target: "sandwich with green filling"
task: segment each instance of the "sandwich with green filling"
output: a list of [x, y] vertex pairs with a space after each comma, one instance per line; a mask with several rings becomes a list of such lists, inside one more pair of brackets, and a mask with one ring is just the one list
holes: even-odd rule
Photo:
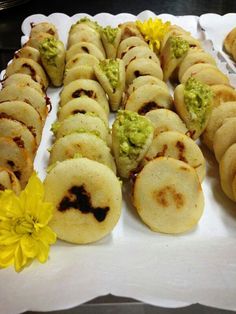
[[41, 44], [39, 48], [41, 57], [41, 60], [46, 72], [50, 78], [53, 85], [56, 86], [61, 86], [62, 84], [64, 72], [65, 64], [65, 49], [64, 44], [60, 41], [54, 38], [46, 38]]
[[113, 111], [117, 111], [120, 106], [122, 99], [123, 94], [125, 87], [125, 70], [123, 61], [120, 59], [106, 59], [102, 61], [98, 65], [94, 67], [95, 74], [98, 80], [103, 88], [107, 94], [109, 98], [109, 99], [110, 106]]
[[110, 27], [112, 26], [108, 26], [106, 27], [101, 29], [101, 36], [102, 42], [104, 46], [106, 52], [107, 58], [115, 58], [117, 54], [117, 50], [120, 42], [121, 40], [121, 29], [117, 27], [115, 28]]
[[115, 158], [118, 171], [121, 177], [128, 178], [137, 168], [139, 164], [145, 155], [152, 141], [153, 137], [153, 127], [152, 122], [145, 117], [140, 115], [135, 112], [124, 110], [119, 111], [116, 119], [113, 124], [112, 129], [112, 145], [113, 151]]
[[209, 86], [199, 81], [194, 78], [189, 78], [185, 84], [181, 84], [177, 86], [174, 92], [174, 99], [176, 110], [185, 123], [188, 129], [189, 129], [190, 135], [193, 139], [197, 139], [202, 133], [206, 127], [212, 110], [213, 92]]

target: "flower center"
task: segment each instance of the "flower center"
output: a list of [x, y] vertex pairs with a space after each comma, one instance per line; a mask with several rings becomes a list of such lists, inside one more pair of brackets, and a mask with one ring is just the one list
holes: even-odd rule
[[32, 234], [35, 228], [35, 223], [33, 219], [27, 219], [24, 217], [20, 218], [19, 218], [16, 220], [14, 228], [16, 233], [19, 234]]

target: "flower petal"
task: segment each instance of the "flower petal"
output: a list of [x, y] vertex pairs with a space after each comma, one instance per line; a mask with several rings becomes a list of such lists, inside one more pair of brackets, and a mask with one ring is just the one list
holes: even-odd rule
[[21, 245], [17, 245], [14, 256], [14, 265], [16, 272], [19, 272], [26, 266], [27, 262], [27, 257], [25, 256], [24, 255], [22, 251]]
[[27, 196], [33, 195], [37, 198], [43, 200], [44, 198], [44, 186], [40, 179], [38, 177], [35, 171], [30, 178], [26, 187], [24, 191], [22, 192], [25, 192], [29, 195]]
[[16, 246], [17, 245], [13, 245], [9, 246], [0, 246], [0, 267], [3, 268], [7, 267], [13, 264], [14, 264], [14, 257]]
[[22, 252], [22, 254], [28, 258], [35, 258], [37, 256], [38, 252], [38, 245], [36, 241], [29, 235], [26, 235], [22, 237], [20, 241]]
[[7, 190], [6, 190], [0, 194], [0, 221], [1, 221], [13, 218], [11, 217], [17, 218], [21, 216], [23, 214], [21, 205], [18, 198], [14, 192]]
[[47, 261], [49, 253], [49, 246], [45, 245], [44, 243], [39, 241], [38, 243], [39, 251], [37, 256], [37, 260], [38, 259], [40, 263], [45, 263]]
[[40, 210], [38, 214], [38, 222], [43, 225], [47, 225], [52, 218], [54, 210], [54, 205], [53, 207], [52, 203], [44, 202], [40, 202]]
[[20, 239], [20, 235], [15, 234], [10, 232], [6, 232], [1, 234], [0, 235], [0, 245], [2, 245], [6, 246], [11, 245], [17, 243]]
[[40, 240], [42, 242], [46, 245], [48, 245], [52, 244], [56, 242], [56, 233], [52, 231], [52, 230], [49, 226], [45, 226], [45, 227], [41, 229], [37, 232], [36, 231], [33, 235], [36, 240]]

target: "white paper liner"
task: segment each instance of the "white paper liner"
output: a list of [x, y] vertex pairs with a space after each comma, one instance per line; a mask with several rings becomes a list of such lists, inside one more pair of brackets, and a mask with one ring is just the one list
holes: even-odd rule
[[[140, 220], [130, 204], [129, 191], [124, 191], [124, 197], [122, 215], [112, 234], [95, 244], [76, 246], [59, 241], [51, 249], [49, 261], [44, 265], [35, 262], [21, 273], [17, 274], [11, 269], [0, 270], [0, 314], [16, 314], [27, 310], [44, 311], [63, 309], [73, 307], [98, 296], [110, 294], [131, 297], [152, 304], [165, 307], [181, 307], [196, 303], [232, 310], [236, 310], [236, 300], [235, 296], [236, 286], [236, 217], [235, 204], [228, 200], [221, 190], [218, 175], [218, 167], [212, 154], [203, 147], [201, 147], [207, 160], [207, 176], [203, 183], [203, 187], [205, 198], [205, 211], [197, 227], [193, 230], [185, 234], [175, 236], [156, 233], [149, 230]], [[43, 134], [43, 138], [35, 162], [35, 166], [41, 178], [44, 179], [49, 155], [47, 149], [52, 143], [51, 123], [56, 119], [57, 107], [60, 89], [48, 88], [48, 95], [51, 99], [53, 108], [47, 119]], [[22, 29], [25, 35], [22, 39], [22, 43], [26, 41], [30, 30], [30, 22], [50, 21], [55, 24], [62, 39], [66, 43], [68, 31], [71, 24], [86, 14], [77, 14], [71, 18], [63, 14], [56, 13], [47, 17], [40, 15], [34, 15], [29, 17], [23, 22]], [[97, 14], [94, 19], [103, 25], [110, 25], [115, 26], [121, 22], [139, 19], [143, 20], [156, 15], [152, 12], [144, 11], [136, 17], [125, 13], [114, 16], [106, 13]], [[175, 17], [168, 14], [161, 14], [161, 18], [181, 26], [190, 31], [197, 38], [202, 39], [203, 35], [198, 26], [198, 18], [194, 16]], [[214, 55], [210, 42], [204, 42], [205, 47]], [[231, 75], [232, 83], [236, 83], [235, 77]], [[220, 65], [227, 72], [226, 66]]]
[[223, 43], [225, 38], [230, 31], [235, 27], [236, 27], [236, 13], [229, 13], [223, 16], [217, 14], [209, 13], [208, 14], [204, 14], [200, 16], [199, 21], [199, 23], [202, 28], [205, 32], [205, 38], [211, 40], [213, 44], [215, 50], [219, 52], [220, 56], [228, 63], [229, 69], [231, 69], [235, 74], [236, 72], [236, 62], [232, 59], [230, 55], [225, 52], [223, 48]]

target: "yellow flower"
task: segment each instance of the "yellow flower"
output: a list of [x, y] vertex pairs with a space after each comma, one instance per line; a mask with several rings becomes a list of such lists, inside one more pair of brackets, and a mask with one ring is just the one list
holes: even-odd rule
[[36, 258], [42, 263], [47, 262], [49, 250], [49, 245], [55, 243], [56, 239], [56, 234], [47, 226], [52, 217], [54, 208], [51, 203], [44, 202], [44, 186], [35, 173], [33, 173], [25, 189], [17, 196], [13, 191], [7, 190], [0, 192], [0, 267], [3, 268], [14, 265], [16, 271], [18, 272], [31, 263]]
[[149, 18], [148, 20], [143, 22], [139, 21], [136, 21], [136, 24], [140, 31], [144, 37], [145, 41], [147, 41], [149, 45], [150, 48], [157, 53], [159, 52], [160, 48], [161, 42], [164, 36], [168, 31], [171, 24], [172, 23], [168, 22], [163, 23], [161, 19], [156, 18], [156, 19]]

